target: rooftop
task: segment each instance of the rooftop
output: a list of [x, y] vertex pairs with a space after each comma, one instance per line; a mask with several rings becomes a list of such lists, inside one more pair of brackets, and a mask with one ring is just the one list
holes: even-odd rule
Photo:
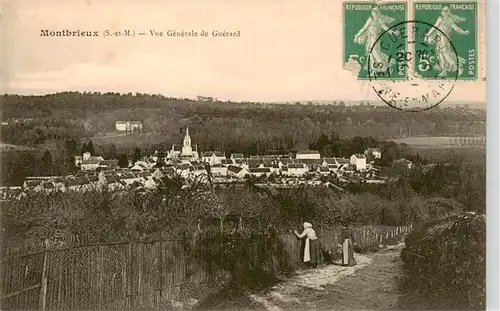
[[366, 158], [363, 154], [359, 153], [354, 154], [355, 157], [359, 159], [365, 159]]
[[315, 150], [301, 150], [303, 151], [298, 151], [297, 154], [319, 154], [319, 151]]

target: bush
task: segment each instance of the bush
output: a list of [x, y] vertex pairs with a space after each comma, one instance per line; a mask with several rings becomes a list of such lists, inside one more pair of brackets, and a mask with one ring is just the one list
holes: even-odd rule
[[433, 221], [417, 229], [406, 238], [406, 246], [402, 253], [405, 275], [400, 285], [402, 290], [407, 293], [402, 302], [402, 308], [409, 309], [459, 309], [476, 310], [485, 308], [485, 258], [486, 254], [485, 245], [486, 236], [485, 225], [485, 216], [472, 213], [465, 213], [460, 215]]
[[12, 246], [31, 243], [42, 246], [44, 239], [55, 241], [62, 246], [81, 242], [110, 242], [152, 239], [168, 236], [194, 237], [211, 230], [228, 233], [237, 232], [242, 234], [263, 233], [272, 230], [283, 233], [295, 228], [305, 221], [311, 222], [316, 229], [335, 227], [340, 224], [351, 225], [389, 225], [394, 226], [436, 218], [461, 209], [460, 205], [450, 199], [434, 198], [426, 199], [420, 196], [390, 199], [370, 193], [347, 194], [324, 188], [302, 187], [298, 189], [280, 191], [274, 194], [266, 190], [245, 188], [232, 191], [211, 192], [201, 188], [182, 189], [182, 184], [171, 183], [166, 187], [144, 193], [129, 191], [123, 192], [93, 191], [84, 193], [74, 192], [44, 194], [31, 191], [19, 200], [13, 200], [2, 204], [1, 214], [4, 229], [0, 234], [4, 249]]

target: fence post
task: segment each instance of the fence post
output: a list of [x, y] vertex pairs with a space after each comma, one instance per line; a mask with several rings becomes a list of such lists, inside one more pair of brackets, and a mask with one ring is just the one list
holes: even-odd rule
[[47, 238], [44, 242], [45, 251], [44, 254], [44, 259], [43, 263], [41, 281], [40, 292], [40, 296], [39, 301], [41, 310], [44, 311], [46, 310], [46, 305], [47, 283], [47, 279], [48, 277], [47, 270], [49, 251], [49, 241]]
[[98, 248], [99, 252], [99, 278], [98, 282], [99, 298], [99, 309], [102, 310], [103, 308], [103, 292], [104, 288], [103, 275], [104, 269], [103, 250], [103, 246], [99, 244]]
[[137, 245], [139, 248], [139, 255], [137, 256], [138, 264], [138, 279], [137, 290], [138, 302], [140, 306], [142, 303], [142, 272], [143, 260], [142, 262], [143, 256], [143, 245], [142, 243], [138, 243]]
[[126, 301], [127, 309], [130, 310], [132, 306], [132, 292], [131, 294], [132, 288], [133, 277], [132, 273], [133, 269], [132, 268], [132, 243], [130, 242], [129, 241], [128, 246], [127, 267], [126, 266], [128, 276], [127, 279], [127, 294], [126, 292], [127, 297]]
[[158, 272], [159, 278], [159, 292], [158, 294], [159, 298], [159, 302], [157, 306], [158, 307], [162, 304], [162, 300], [163, 282], [163, 250], [163, 242], [161, 241], [159, 241], [159, 274]]

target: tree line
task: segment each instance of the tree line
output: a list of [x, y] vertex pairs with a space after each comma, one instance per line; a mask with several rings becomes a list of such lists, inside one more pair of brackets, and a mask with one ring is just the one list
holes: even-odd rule
[[461, 107], [453, 108], [439, 108], [415, 114], [404, 113], [386, 106], [376, 106], [364, 104], [354, 105], [337, 104], [333, 102], [327, 105], [243, 103], [168, 98], [160, 95], [103, 93], [87, 93], [67, 92], [41, 96], [3, 95], [0, 101], [1, 119], [13, 121], [2, 130], [2, 141], [11, 142], [20, 137], [23, 144], [35, 144], [48, 139], [89, 137], [114, 130], [116, 120], [137, 120], [143, 123], [143, 139], [151, 144], [172, 143], [171, 138], [179, 143], [179, 128], [189, 125], [193, 130], [194, 140], [205, 150], [230, 148], [234, 145], [244, 145], [257, 150], [268, 149], [293, 148], [295, 144], [308, 143], [317, 139], [322, 133], [335, 134], [342, 138], [362, 137], [391, 138], [420, 135], [441, 136], [484, 136], [486, 111]]

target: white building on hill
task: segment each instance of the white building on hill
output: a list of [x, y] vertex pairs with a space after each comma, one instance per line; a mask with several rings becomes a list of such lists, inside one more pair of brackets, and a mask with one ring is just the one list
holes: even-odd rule
[[142, 130], [142, 122], [138, 121], [116, 121], [115, 124], [115, 129], [118, 131], [122, 131], [131, 132], [138, 131]]
[[356, 166], [356, 170], [358, 171], [362, 171], [366, 170], [367, 167], [366, 162], [366, 158], [363, 154], [357, 153], [355, 154], [353, 154], [350, 158], [350, 163]]

